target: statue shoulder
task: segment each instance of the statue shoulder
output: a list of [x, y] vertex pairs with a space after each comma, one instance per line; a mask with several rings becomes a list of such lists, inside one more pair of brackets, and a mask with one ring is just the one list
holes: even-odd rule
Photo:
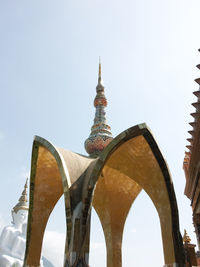
[[12, 232], [16, 230], [14, 226], [15, 225], [7, 225], [9, 226], [5, 226], [2, 231], [2, 233], [5, 232], [11, 231]]
[[0, 237], [2, 237], [6, 235], [11, 231], [12, 231], [13, 226], [11, 225], [7, 226], [5, 226], [2, 231]]
[[13, 226], [14, 225], [8, 225], [10, 226], [6, 226], [4, 227], [0, 236], [0, 242], [6, 242], [6, 240], [8, 240], [9, 238], [9, 240], [14, 238], [15, 236], [20, 235], [20, 231]]

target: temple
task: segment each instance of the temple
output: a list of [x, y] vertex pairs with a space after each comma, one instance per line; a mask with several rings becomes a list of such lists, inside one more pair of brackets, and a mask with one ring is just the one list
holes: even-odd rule
[[65, 200], [66, 221], [67, 229], [66, 234], [65, 255], [63, 262], [63, 267], [89, 267], [90, 238], [90, 227], [92, 206], [96, 211], [102, 225], [106, 242], [107, 258], [107, 267], [122, 267], [122, 238], [125, 223], [129, 210], [142, 189], [146, 191], [153, 203], [158, 213], [161, 228], [165, 267], [185, 267], [185, 263], [183, 242], [179, 227], [178, 211], [174, 189], [167, 165], [149, 128], [143, 123], [125, 130], [116, 137], [112, 137], [110, 126], [106, 122], [105, 110], [107, 103], [102, 82], [101, 63], [99, 63], [98, 81], [94, 103], [96, 111], [93, 125], [89, 136], [85, 142], [85, 147], [89, 156], [82, 155], [62, 148], [57, 147], [47, 140], [36, 135], [33, 142], [31, 167], [30, 188], [30, 198], [27, 237], [24, 267], [38, 267], [40, 263], [41, 252], [43, 237], [47, 222], [51, 213], [62, 194]]
[[186, 267], [200, 266], [199, 265], [197, 262], [197, 257], [195, 251], [195, 249], [196, 245], [190, 243], [191, 241], [191, 240], [186, 230], [184, 230], [184, 234], [183, 238], [185, 254], [186, 263]]

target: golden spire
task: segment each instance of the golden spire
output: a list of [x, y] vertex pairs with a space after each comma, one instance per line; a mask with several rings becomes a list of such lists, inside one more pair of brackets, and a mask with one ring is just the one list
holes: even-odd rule
[[17, 205], [14, 206], [13, 209], [14, 212], [17, 213], [17, 211], [21, 209], [28, 210], [28, 206], [27, 202], [28, 204], [27, 196], [27, 192], [28, 184], [27, 186], [28, 180], [28, 179], [27, 177], [26, 183], [25, 183], [23, 192], [22, 192], [21, 196], [18, 201]]
[[98, 80], [99, 84], [101, 81], [101, 57], [99, 55], [99, 67]]
[[184, 231], [183, 242], [189, 244], [191, 240], [185, 228]]

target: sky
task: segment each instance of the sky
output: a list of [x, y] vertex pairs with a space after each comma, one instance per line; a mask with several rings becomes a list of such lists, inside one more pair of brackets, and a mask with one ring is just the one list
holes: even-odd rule
[[[0, 148], [0, 229], [11, 222], [11, 209], [16, 204], [30, 170], [32, 144], [34, 135], [38, 135], [51, 141], [54, 145], [86, 155], [83, 144], [90, 132], [95, 112], [93, 105], [98, 71], [98, 59], [101, 55], [103, 77], [108, 105], [106, 110], [108, 123], [112, 129], [113, 137], [135, 124], [146, 122], [155, 137], [168, 164], [174, 184], [179, 210], [181, 234], [186, 228], [192, 239], [192, 243], [196, 243], [192, 221], [190, 202], [184, 195], [185, 180], [182, 165], [187, 143], [186, 139], [190, 137], [187, 131], [191, 129], [188, 123], [194, 120], [189, 114], [195, 110], [190, 104], [197, 101], [192, 92], [198, 90], [198, 85], [193, 81], [200, 76], [199, 70], [195, 66], [200, 63], [200, 37], [199, 33], [200, 19], [199, 13], [200, 7], [200, 0], [169, 0], [165, 1], [153, 0], [100, 0], [56, 0], [0, 0]], [[164, 264], [160, 229], [158, 216], [152, 203], [143, 191], [136, 200], [131, 209], [126, 223], [123, 240], [123, 266], [131, 266], [144, 267], [148, 262], [149, 266], [160, 267]], [[49, 220], [44, 239], [43, 254], [58, 267], [62, 266], [62, 257], [66, 227], [65, 223], [63, 199], [61, 199]], [[102, 230], [97, 215], [93, 211], [92, 220], [90, 265], [96, 267], [106, 266], [105, 244]]]

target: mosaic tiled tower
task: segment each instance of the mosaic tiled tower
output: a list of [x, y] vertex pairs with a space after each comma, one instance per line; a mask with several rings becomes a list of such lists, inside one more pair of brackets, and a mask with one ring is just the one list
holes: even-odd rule
[[113, 139], [111, 131], [111, 127], [107, 124], [105, 114], [106, 114], [105, 109], [107, 105], [107, 100], [104, 94], [104, 86], [102, 85], [101, 74], [101, 63], [99, 60], [99, 66], [98, 83], [96, 87], [96, 92], [97, 92], [96, 96], [94, 100], [94, 106], [96, 109], [94, 121], [93, 127], [92, 125], [90, 136], [86, 139], [85, 144], [85, 148], [88, 154], [92, 157], [97, 157], [99, 154], [112, 140]]
[[140, 124], [125, 130], [113, 139], [110, 127], [106, 124], [105, 111], [107, 104], [101, 79], [101, 63], [99, 63], [99, 70], [98, 83], [96, 88], [97, 94], [94, 101], [94, 105], [96, 109], [94, 123], [91, 129], [91, 134], [85, 142], [85, 147], [89, 157], [57, 147], [47, 140], [38, 136], [34, 137], [31, 168], [29, 214], [26, 249], [24, 267], [39, 267], [44, 233], [49, 217], [60, 198], [64, 193], [66, 216], [66, 237], [64, 263], [63, 267], [89, 267], [90, 239], [90, 228], [92, 207], [94, 207], [99, 218], [104, 232], [107, 255], [107, 267], [122, 267], [122, 248], [124, 227], [129, 210], [142, 189], [148, 194], [158, 212], [162, 236], [165, 267], [185, 267], [185, 262], [182, 238], [179, 231], [178, 212], [173, 185], [166, 163], [148, 127], [144, 124]]

